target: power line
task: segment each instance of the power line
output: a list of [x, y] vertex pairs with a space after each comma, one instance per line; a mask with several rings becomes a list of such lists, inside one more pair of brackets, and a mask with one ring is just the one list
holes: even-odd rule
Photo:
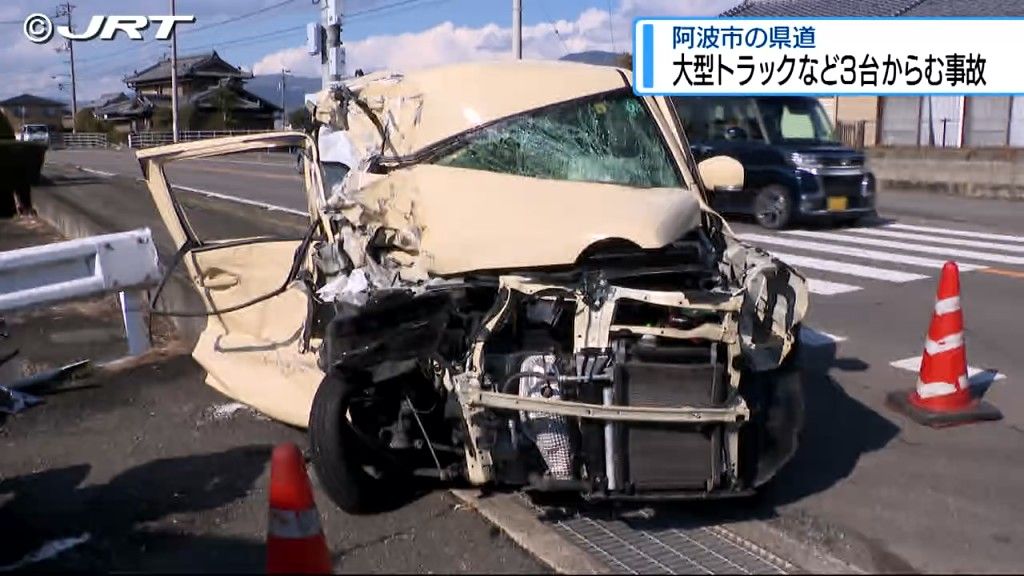
[[429, 5], [445, 3], [452, 0], [399, 0], [399, 1], [359, 11], [352, 12], [346, 15], [345, 20], [349, 20], [385, 11], [389, 12], [399, 8], [408, 6], [413, 7], [420, 7]]
[[618, 52], [617, 45], [615, 41], [614, 32], [613, 18], [612, 7], [612, 0], [607, 0], [608, 12], [608, 19], [610, 39], [612, 43], [613, 51]]
[[[217, 48], [231, 46], [235, 47], [253, 44], [272, 38], [305, 29], [305, 24], [264, 32], [256, 33], [210, 43], [184, 46], [186, 50], [193, 52], [207, 48]], [[452, 0], [399, 0], [399, 1], [350, 13], [345, 19], [369, 19], [388, 15], [382, 13], [405, 7], [417, 7], [448, 2]], [[110, 56], [99, 55], [86, 59], [78, 59], [79, 64], [85, 62], [91, 74], [102, 75], [112, 74], [132, 68], [137, 62], [125, 62], [108, 66], [102, 65], [109, 62]], [[256, 11], [231, 18], [232, 23], [247, 17], [260, 14], [294, 1], [286, 0]], [[141, 43], [138, 49], [120, 52], [136, 60], [139, 56], [139, 50], [148, 50], [155, 46], [155, 40], [148, 40]], [[204, 27], [208, 28], [230, 23], [226, 20]], [[93, 68], [98, 65], [103, 67]]]
[[283, 0], [277, 3], [254, 11], [231, 17], [221, 21], [194, 28], [190, 28], [181, 32], [182, 35], [197, 32], [232, 23], [274, 10], [295, 1], [296, 0]]
[[545, 18], [551, 22], [554, 32], [556, 36], [560, 42], [563, 48], [563, 55], [569, 54], [569, 49], [565, 41], [561, 36], [558, 29], [556, 20], [551, 19], [550, 14], [547, 12], [545, 4], [543, 0], [538, 0], [538, 4], [540, 5]]
[[[228, 18], [224, 20], [195, 28], [189, 28], [175, 34], [183, 35], [206, 30], [261, 15], [296, 1], [297, 0], [282, 0], [281, 2], [259, 9]], [[83, 62], [87, 62], [99, 60], [105, 60], [113, 54], [105, 55], [101, 54], [90, 58], [80, 60]], [[140, 48], [148, 46], [158, 42], [155, 38], [141, 42]]]

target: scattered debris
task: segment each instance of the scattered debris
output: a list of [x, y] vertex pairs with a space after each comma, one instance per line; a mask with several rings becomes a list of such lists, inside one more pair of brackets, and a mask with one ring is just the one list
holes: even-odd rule
[[34, 388], [57, 384], [70, 378], [79, 372], [91, 365], [91, 360], [82, 360], [62, 367], [38, 373], [6, 385], [10, 390], [26, 391]]
[[246, 409], [246, 405], [236, 402], [214, 406], [212, 413], [212, 418], [216, 420], [223, 420], [232, 417], [237, 411]]
[[53, 558], [62, 553], [88, 541], [91, 537], [89, 533], [85, 533], [80, 536], [72, 538], [67, 538], [48, 542], [37, 550], [26, 556], [17, 562], [4, 566], [0, 566], [0, 572], [13, 571], [24, 567], [33, 564]]
[[221, 421], [233, 418], [239, 411], [245, 411], [257, 419], [266, 420], [267, 418], [250, 406], [237, 402], [231, 402], [212, 406], [204, 411], [204, 420], [213, 421]]
[[21, 392], [15, 390], [11, 390], [4, 386], [0, 386], [0, 413], [12, 415], [17, 414], [26, 409], [44, 402], [40, 398]]
[[[91, 360], [83, 360], [63, 367], [41, 372], [18, 380], [10, 384], [0, 385], [0, 412], [13, 415], [33, 406], [43, 403], [42, 399], [30, 393], [43, 394], [52, 391], [52, 387], [66, 380], [91, 364]], [[18, 354], [19, 349], [0, 357], [0, 366]]]

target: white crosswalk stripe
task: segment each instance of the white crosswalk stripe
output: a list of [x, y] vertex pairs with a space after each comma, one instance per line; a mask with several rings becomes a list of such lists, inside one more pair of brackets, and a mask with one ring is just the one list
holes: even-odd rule
[[[804, 230], [762, 231], [739, 234], [739, 239], [762, 247], [800, 271], [808, 280], [808, 290], [814, 295], [833, 296], [860, 291], [872, 283], [906, 283], [927, 279], [951, 260], [956, 262], [961, 272], [980, 271], [999, 265], [1024, 268], [1024, 236], [1019, 236], [894, 223], [872, 228], [849, 228], [831, 231]], [[850, 279], [862, 279], [864, 283], [851, 283]]]
[[828, 295], [833, 295], [847, 293], [861, 290], [861, 287], [835, 282], [831, 282], [813, 278], [807, 278], [807, 289], [811, 294]]
[[[959, 238], [950, 238], [933, 236], [927, 241], [934, 244], [971, 247], [1006, 252], [1024, 253], [1024, 244], [1020, 245], [1010, 245], [987, 241], [974, 240], [970, 240]], [[879, 229], [875, 228], [853, 228], [846, 231], [855, 233], [892, 238], [916, 240], [920, 238], [919, 234]]]
[[[858, 247], [851, 247], [819, 242], [759, 234], [742, 234], [739, 238], [758, 244], [776, 245], [810, 251], [855, 257], [878, 261], [912, 265], [929, 268], [941, 269], [947, 260], [901, 254], [897, 253], [877, 251]], [[982, 265], [966, 263], [957, 261], [961, 271], [968, 271], [986, 267]]]
[[829, 240], [840, 242], [890, 248], [900, 250], [941, 255], [948, 258], [959, 257], [975, 260], [1016, 265], [1024, 265], [1024, 257], [1021, 257], [936, 246], [870, 238], [855, 235], [799, 230], [789, 230], [782, 233], [789, 235]]
[[932, 227], [892, 223], [884, 226], [882, 228], [922, 232], [926, 232], [951, 236], [957, 236], [981, 239], [1024, 243], [1024, 236], [1019, 236], [1000, 234], [985, 233], [972, 231], [960, 230]]
[[928, 277], [920, 274], [902, 272], [848, 263], [782, 253], [774, 252], [774, 256], [797, 268], [806, 268], [886, 281], [900, 283], [923, 279]]

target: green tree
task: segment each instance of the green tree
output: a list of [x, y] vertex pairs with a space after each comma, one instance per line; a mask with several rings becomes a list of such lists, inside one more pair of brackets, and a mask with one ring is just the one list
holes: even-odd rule
[[10, 139], [14, 139], [14, 133], [13, 128], [7, 118], [4, 114], [0, 114], [0, 140]]
[[109, 124], [97, 118], [94, 114], [92, 108], [85, 108], [79, 110], [75, 116], [74, 123], [77, 130], [81, 132], [108, 132], [112, 128]]
[[216, 109], [220, 115], [222, 129], [229, 129], [233, 123], [232, 112], [234, 107], [238, 101], [238, 97], [232, 88], [223, 84], [217, 87], [213, 95]]
[[633, 66], [633, 59], [631, 53], [623, 53], [616, 56], [615, 64], [617, 67], [629, 69], [631, 70]]
[[172, 125], [173, 121], [171, 108], [167, 107], [156, 107], [153, 111], [151, 121], [153, 130], [160, 131], [164, 131], [172, 129]]
[[179, 107], [179, 130], [193, 130], [193, 124], [196, 119], [196, 109], [194, 105], [190, 104], [186, 104]]
[[288, 121], [292, 128], [301, 130], [305, 132], [310, 132], [313, 128], [313, 120], [308, 109], [304, 107], [293, 110], [288, 116]]

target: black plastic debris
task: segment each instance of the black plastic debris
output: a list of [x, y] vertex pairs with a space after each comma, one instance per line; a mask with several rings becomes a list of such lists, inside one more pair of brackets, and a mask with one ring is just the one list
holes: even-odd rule
[[[43, 395], [52, 391], [77, 373], [90, 366], [91, 360], [83, 360], [62, 367], [41, 372], [34, 374], [5, 385], [0, 385], [0, 413], [13, 415], [45, 401], [37, 395]], [[18, 354], [18, 349], [0, 357], [0, 366]]]

